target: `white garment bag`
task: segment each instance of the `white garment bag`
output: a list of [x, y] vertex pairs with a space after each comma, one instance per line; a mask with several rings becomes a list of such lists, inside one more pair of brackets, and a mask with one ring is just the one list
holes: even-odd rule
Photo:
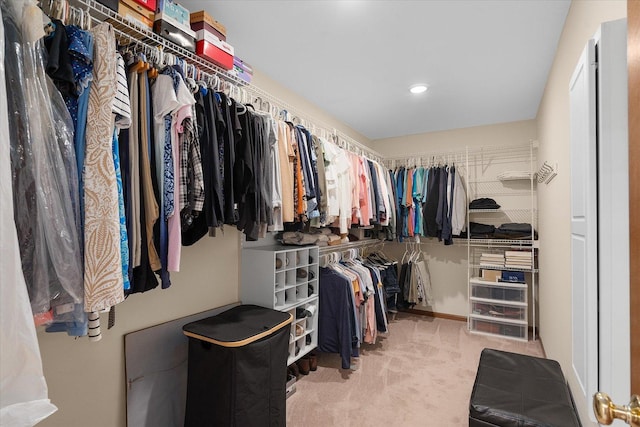
[[[2, 273], [0, 285], [0, 350], [0, 426], [29, 427], [41, 421], [56, 411], [57, 407], [50, 403], [45, 379], [43, 375], [42, 364], [31, 308], [21, 265], [13, 213], [13, 200], [9, 140], [4, 138], [0, 140], [0, 225], [0, 269]], [[4, 63], [4, 27], [0, 18], [0, 134], [9, 136], [7, 97], [6, 93]]]

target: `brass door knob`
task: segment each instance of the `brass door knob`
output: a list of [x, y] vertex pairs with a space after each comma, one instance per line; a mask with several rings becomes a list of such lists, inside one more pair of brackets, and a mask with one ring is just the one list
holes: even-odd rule
[[629, 405], [625, 406], [619, 406], [614, 404], [606, 393], [598, 392], [593, 396], [593, 407], [596, 418], [600, 424], [607, 425], [612, 424], [614, 419], [620, 419], [624, 421], [632, 427], [640, 427], [640, 396], [636, 395], [632, 396]]

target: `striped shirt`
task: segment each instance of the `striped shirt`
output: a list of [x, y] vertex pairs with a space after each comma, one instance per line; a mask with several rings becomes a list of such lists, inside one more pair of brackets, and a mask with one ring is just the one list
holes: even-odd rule
[[125, 69], [125, 64], [123, 58], [120, 53], [117, 53], [117, 62], [116, 95], [113, 102], [112, 110], [116, 117], [115, 120], [115, 126], [120, 129], [128, 129], [131, 125], [131, 111], [129, 93]]

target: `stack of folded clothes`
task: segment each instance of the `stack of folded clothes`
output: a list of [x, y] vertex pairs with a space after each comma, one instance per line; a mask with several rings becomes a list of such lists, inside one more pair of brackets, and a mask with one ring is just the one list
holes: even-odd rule
[[[501, 239], [507, 239], [511, 240], [516, 239], [524, 239], [531, 238], [532, 234], [532, 228], [531, 224], [527, 223], [506, 223], [495, 229], [494, 238]], [[537, 239], [537, 233], [533, 230], [534, 239]]]
[[532, 252], [529, 250], [525, 250], [523, 251], [505, 251], [505, 268], [528, 269], [532, 269]]
[[498, 205], [495, 200], [490, 198], [478, 198], [469, 203], [469, 209], [498, 209], [502, 206]]
[[[471, 222], [469, 228], [470, 238], [477, 239], [502, 239], [511, 240], [530, 239], [532, 235], [532, 226], [528, 223], [505, 223], [496, 228], [495, 226], [486, 224]], [[534, 239], [537, 239], [537, 232], [533, 230]]]
[[505, 265], [505, 254], [482, 253], [480, 260], [480, 266], [484, 267], [495, 268], [503, 268]]
[[470, 231], [469, 229], [470, 237], [473, 238], [480, 239], [493, 238], [496, 228], [496, 226], [472, 222], [470, 224]]
[[341, 238], [333, 233], [329, 228], [323, 228], [319, 229], [312, 229], [308, 232], [292, 231], [288, 231], [281, 233], [277, 238], [283, 245], [296, 245], [300, 246], [307, 245], [316, 245], [321, 247], [339, 244], [341, 243]]

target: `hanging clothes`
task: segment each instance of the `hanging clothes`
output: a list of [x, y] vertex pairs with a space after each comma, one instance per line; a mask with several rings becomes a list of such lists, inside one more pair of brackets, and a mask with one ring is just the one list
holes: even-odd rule
[[242, 134], [242, 130], [238, 114], [247, 108], [230, 98], [227, 98], [225, 94], [221, 92], [219, 103], [221, 110], [216, 110], [216, 113], [221, 113], [221, 117], [218, 123], [223, 123], [224, 129], [222, 132], [223, 136], [224, 163], [223, 168], [224, 172], [223, 177], [223, 200], [224, 204], [223, 215], [225, 224], [236, 224], [239, 218], [239, 214], [234, 190], [235, 186], [234, 168], [236, 152], [236, 145]]
[[424, 306], [433, 305], [433, 296], [430, 276], [426, 262], [419, 247], [405, 252], [400, 267], [400, 272], [398, 282], [401, 291], [398, 293], [397, 306], [400, 309], [407, 309], [412, 308], [417, 304]]
[[[358, 357], [361, 343], [375, 344], [378, 334], [388, 332], [387, 299], [386, 289], [398, 291], [397, 281], [393, 282], [386, 277], [394, 279], [393, 265], [379, 255], [362, 260], [351, 253], [348, 258], [338, 263], [335, 260], [320, 268], [320, 303], [323, 308], [319, 313], [319, 325], [318, 346], [321, 351], [340, 353], [342, 360], [342, 368], [347, 369], [350, 364], [350, 357]], [[330, 254], [331, 258], [338, 254]]]
[[459, 171], [456, 171], [455, 176], [453, 196], [453, 202], [451, 218], [452, 228], [452, 235], [457, 236], [466, 231], [467, 199], [466, 187]]
[[122, 258], [120, 248], [120, 218], [118, 208], [118, 192], [112, 150], [112, 136], [114, 121], [111, 109], [116, 92], [116, 70], [115, 39], [112, 27], [107, 22], [97, 26], [93, 31], [95, 45], [94, 70], [95, 74], [88, 106], [86, 153], [84, 171], [85, 195], [85, 312], [104, 310], [124, 300], [122, 265]]
[[352, 303], [350, 291], [351, 282], [347, 277], [330, 268], [320, 268], [319, 306], [323, 309], [318, 312], [318, 350], [323, 352], [340, 353], [342, 369], [349, 369], [351, 365], [351, 352], [356, 340], [354, 319], [350, 308]]
[[152, 149], [154, 137], [153, 128], [151, 124], [152, 102], [150, 97], [149, 80], [147, 75], [144, 55], [133, 59], [129, 68], [129, 81], [130, 91], [135, 98], [131, 98], [131, 103], [136, 106], [132, 114], [138, 119], [133, 121], [136, 125], [129, 134], [133, 138], [129, 141], [130, 145], [136, 144], [132, 149], [137, 159], [134, 166], [139, 175], [132, 184], [133, 201], [137, 209], [137, 214], [131, 220], [138, 232], [137, 251], [138, 262], [132, 271], [132, 287], [128, 293], [136, 293], [143, 292], [156, 288], [159, 283], [153, 271], [159, 271], [162, 279], [162, 286], [167, 288], [170, 284], [168, 273], [166, 269], [167, 263], [166, 252], [162, 253], [160, 243], [156, 237], [163, 227], [159, 225], [161, 214], [159, 203], [160, 193], [159, 187], [154, 184], [156, 174], [154, 168], [157, 163], [155, 157], [156, 151]]
[[77, 167], [73, 145], [73, 125], [60, 94], [44, 74], [43, 45], [41, 41], [34, 43], [41, 35], [26, 34], [23, 41], [21, 28], [16, 24], [22, 20], [8, 13], [3, 14], [6, 48], [5, 52], [6, 82], [13, 89], [7, 93], [8, 108], [11, 112], [9, 126], [14, 197], [14, 215], [24, 274], [35, 319], [38, 324], [50, 323], [53, 319], [83, 322], [81, 318], [76, 318], [74, 304], [82, 304], [83, 299], [80, 237], [78, 233], [79, 221], [79, 211]]
[[293, 161], [294, 155], [292, 150], [291, 141], [292, 137], [289, 126], [283, 121], [277, 121], [278, 133], [278, 155], [280, 167], [281, 197], [281, 214], [283, 223], [289, 223], [294, 221], [294, 176]]
[[120, 247], [122, 264], [123, 280], [123, 288], [125, 291], [130, 289], [129, 269], [129, 253], [128, 238], [126, 222], [126, 213], [124, 203], [123, 185], [120, 162], [118, 134], [120, 129], [125, 129], [130, 127], [131, 123], [131, 113], [125, 69], [124, 60], [118, 52], [116, 58], [117, 67], [116, 71], [117, 81], [117, 85], [116, 94], [113, 101], [113, 109], [115, 127], [113, 135], [112, 151], [118, 194], [118, 206], [120, 225]]
[[[19, 244], [14, 221], [12, 180], [11, 171], [15, 170], [10, 157], [16, 155], [12, 151], [10, 138], [4, 138], [0, 143], [0, 198], [3, 202], [0, 206], [0, 243], [3, 255], [0, 259], [0, 269], [3, 273], [3, 283], [0, 287], [0, 321], [3, 326], [0, 331], [0, 425], [31, 427], [46, 418], [57, 410], [48, 398], [46, 381], [43, 372], [40, 352], [26, 284], [22, 269]], [[10, 108], [15, 99], [6, 89], [7, 84], [12, 82], [4, 76], [9, 75], [9, 70], [5, 68], [5, 59], [16, 58], [9, 52], [19, 46], [15, 44], [18, 35], [16, 22], [8, 13], [7, 2], [3, 2], [1, 10], [0, 34], [0, 132], [4, 135], [11, 135], [8, 119], [9, 112], [14, 113]], [[5, 45], [5, 23], [11, 21], [9, 31], [15, 31], [12, 36], [8, 35]], [[20, 92], [14, 85], [10, 92]], [[7, 64], [17, 67], [19, 63]]]

